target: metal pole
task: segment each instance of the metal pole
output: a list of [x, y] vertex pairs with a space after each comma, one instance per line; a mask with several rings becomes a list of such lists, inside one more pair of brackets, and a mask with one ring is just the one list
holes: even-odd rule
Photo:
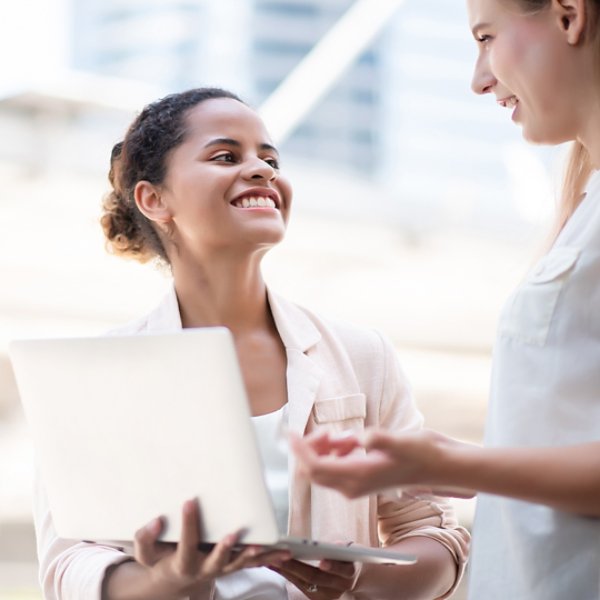
[[281, 144], [293, 131], [306, 115], [372, 41], [392, 16], [403, 0], [357, 0], [314, 47], [262, 105], [259, 111], [266, 123], [276, 144]]

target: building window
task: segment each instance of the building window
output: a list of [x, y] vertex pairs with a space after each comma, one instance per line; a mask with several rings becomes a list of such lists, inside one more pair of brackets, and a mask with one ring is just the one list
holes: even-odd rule
[[306, 2], [285, 2], [277, 1], [259, 0], [257, 3], [257, 11], [277, 13], [288, 16], [295, 17], [305, 17], [310, 18], [314, 17], [319, 13], [316, 7]]

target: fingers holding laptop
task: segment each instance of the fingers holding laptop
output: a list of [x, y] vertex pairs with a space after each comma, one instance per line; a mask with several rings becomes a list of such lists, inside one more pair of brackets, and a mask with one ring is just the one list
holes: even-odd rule
[[200, 550], [200, 509], [196, 500], [189, 500], [184, 503], [182, 511], [182, 525], [180, 541], [176, 544], [161, 542], [158, 539], [164, 524], [161, 518], [155, 519], [136, 533], [134, 543], [134, 555], [137, 562], [152, 571], [153, 579], [169, 593], [185, 593], [205, 584], [220, 576], [245, 568], [270, 565], [277, 565], [290, 558], [289, 551], [264, 551], [258, 546], [249, 546], [240, 551], [236, 548], [240, 533], [229, 534], [207, 552]]
[[297, 560], [287, 560], [280, 567], [272, 566], [270, 568], [288, 580], [312, 600], [333, 600], [339, 598], [354, 587], [356, 572], [355, 563], [330, 560], [324, 560], [320, 562], [318, 568]]

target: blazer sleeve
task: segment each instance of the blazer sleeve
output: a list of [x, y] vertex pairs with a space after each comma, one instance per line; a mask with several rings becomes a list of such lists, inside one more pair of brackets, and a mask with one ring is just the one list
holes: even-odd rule
[[57, 536], [49, 508], [46, 493], [39, 472], [36, 472], [33, 513], [36, 532], [40, 582], [45, 600], [100, 600], [104, 576], [108, 567], [130, 560], [131, 557], [118, 548], [106, 545], [61, 539]]
[[[401, 491], [391, 494], [382, 494], [378, 496], [378, 528], [381, 541], [384, 546], [389, 546], [409, 537], [421, 536], [433, 539], [441, 544], [450, 552], [457, 564], [457, 576], [453, 587], [443, 598], [449, 597], [456, 589], [464, 572], [468, 556], [470, 536], [467, 530], [459, 525], [451, 505], [446, 499], [430, 495], [414, 495]], [[413, 400], [410, 388], [402, 370], [395, 349], [380, 335], [383, 351], [385, 369], [381, 389], [379, 408], [379, 426], [394, 432], [413, 431], [422, 427], [423, 419]]]

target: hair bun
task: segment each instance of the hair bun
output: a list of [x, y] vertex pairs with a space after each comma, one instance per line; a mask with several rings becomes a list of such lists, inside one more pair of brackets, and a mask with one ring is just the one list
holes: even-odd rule
[[102, 213], [100, 221], [106, 240], [107, 250], [113, 254], [126, 258], [134, 259], [140, 262], [146, 262], [156, 257], [155, 249], [149, 248], [146, 237], [140, 229], [133, 209], [130, 203], [113, 189], [102, 201]]

